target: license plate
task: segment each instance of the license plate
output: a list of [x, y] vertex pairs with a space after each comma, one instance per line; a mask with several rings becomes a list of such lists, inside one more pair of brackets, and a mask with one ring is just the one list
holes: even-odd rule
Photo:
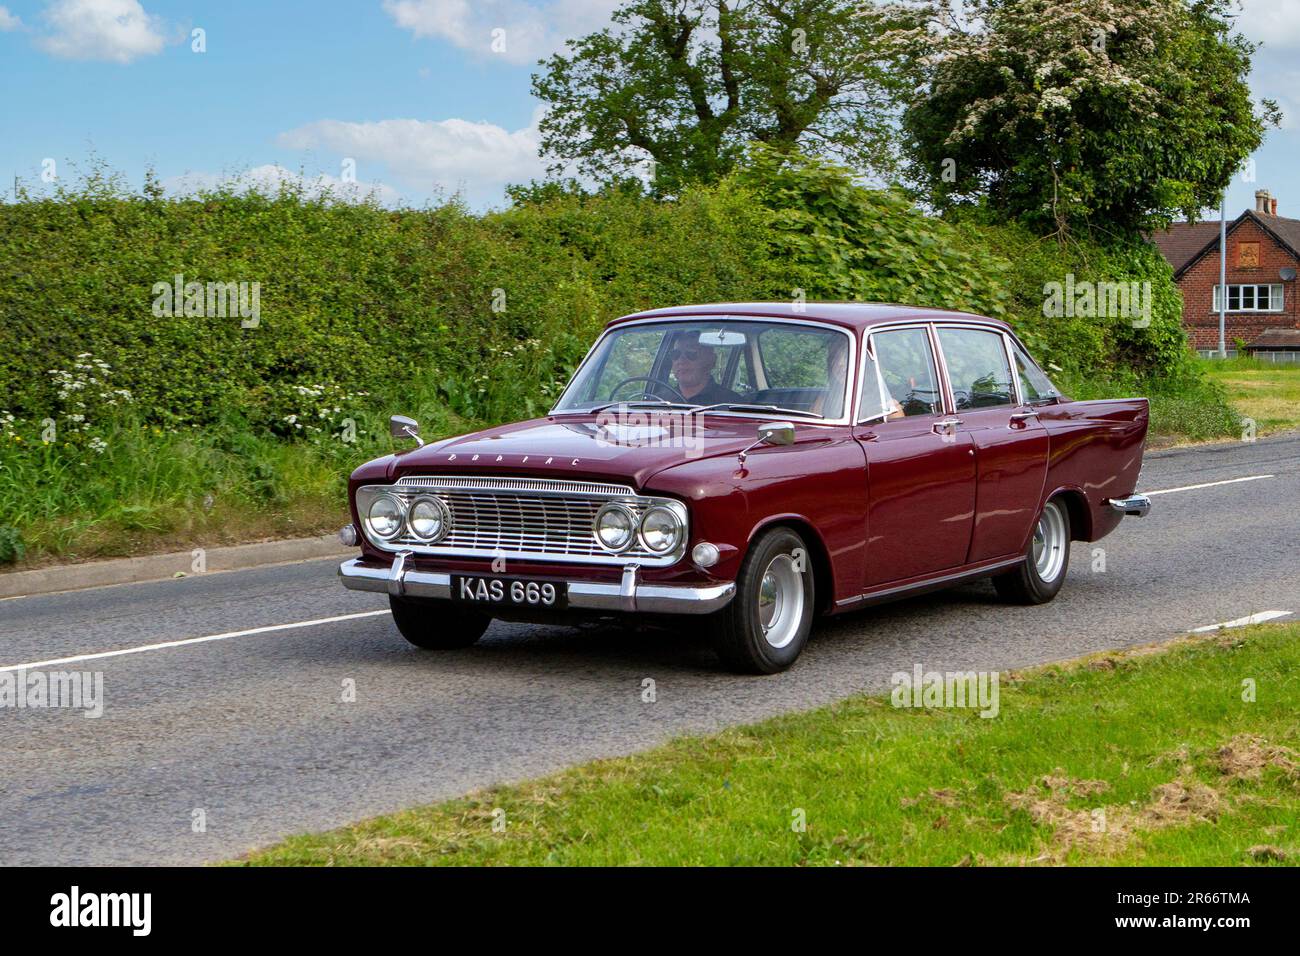
[[503, 605], [547, 609], [565, 608], [567, 602], [567, 586], [566, 582], [539, 581], [520, 578], [488, 577], [452, 574], [451, 579], [451, 595], [453, 600], [470, 603]]

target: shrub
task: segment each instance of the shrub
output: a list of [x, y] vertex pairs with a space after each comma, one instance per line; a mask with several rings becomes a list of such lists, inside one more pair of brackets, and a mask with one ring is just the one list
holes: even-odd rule
[[0, 565], [16, 563], [25, 557], [25, 548], [21, 533], [17, 528], [6, 526], [0, 526]]

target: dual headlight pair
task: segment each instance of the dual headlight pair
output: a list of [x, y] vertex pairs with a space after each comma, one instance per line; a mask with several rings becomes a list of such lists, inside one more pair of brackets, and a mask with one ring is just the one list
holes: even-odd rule
[[451, 527], [451, 516], [446, 506], [439, 498], [429, 495], [416, 496], [405, 509], [400, 500], [394, 496], [385, 494], [378, 497], [371, 503], [366, 516], [366, 523], [373, 536], [385, 540], [391, 540], [399, 536], [408, 527], [413, 536], [424, 543], [433, 543], [444, 537]]
[[[679, 549], [684, 542], [686, 530], [684, 516], [672, 507], [661, 504], [650, 505], [640, 517], [626, 504], [611, 501], [600, 508], [593, 521], [593, 532], [601, 547], [613, 554], [625, 553], [639, 540], [646, 550], [656, 555], [667, 555]], [[432, 544], [442, 540], [451, 530], [452, 516], [446, 504], [434, 495], [418, 495], [406, 505], [394, 494], [380, 494], [371, 501], [364, 518], [369, 538], [392, 542], [406, 530], [421, 543]]]
[[612, 553], [621, 553], [630, 549], [638, 538], [646, 550], [658, 555], [669, 554], [678, 548], [684, 540], [685, 522], [677, 512], [665, 505], [654, 505], [648, 508], [638, 521], [633, 511], [623, 503], [611, 502], [601, 507], [593, 520], [593, 529], [600, 546]]

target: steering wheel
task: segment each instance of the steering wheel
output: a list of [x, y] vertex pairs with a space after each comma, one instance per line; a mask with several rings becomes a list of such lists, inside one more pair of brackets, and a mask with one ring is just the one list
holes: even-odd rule
[[[608, 400], [614, 400], [616, 393], [624, 386], [633, 382], [644, 382], [662, 386], [667, 389], [683, 402], [689, 402], [681, 393], [668, 382], [648, 376], [635, 376], [624, 379], [611, 389], [608, 395]], [[648, 388], [643, 390], [641, 394], [643, 398], [661, 398], [661, 396], [652, 394]]]

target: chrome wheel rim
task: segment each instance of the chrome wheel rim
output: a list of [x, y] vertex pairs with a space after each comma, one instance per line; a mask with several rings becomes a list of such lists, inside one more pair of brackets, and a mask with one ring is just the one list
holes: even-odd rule
[[1066, 526], [1064, 514], [1059, 503], [1049, 502], [1039, 520], [1034, 531], [1033, 546], [1033, 558], [1039, 578], [1046, 583], [1054, 581], [1062, 572], [1064, 565], [1068, 543], [1066, 535]]
[[790, 554], [778, 554], [769, 563], [760, 580], [757, 598], [758, 619], [765, 640], [772, 647], [778, 649], [786, 647], [796, 636], [803, 616], [804, 592], [802, 576]]

